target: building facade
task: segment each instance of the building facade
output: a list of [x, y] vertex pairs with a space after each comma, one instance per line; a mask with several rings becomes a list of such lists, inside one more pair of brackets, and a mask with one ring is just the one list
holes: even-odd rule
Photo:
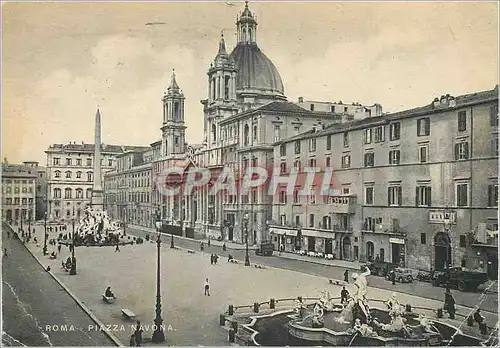
[[[72, 218], [73, 208], [78, 219], [90, 201], [93, 183], [93, 178], [94, 144], [80, 143], [73, 142], [66, 144], [53, 144], [45, 151], [47, 155], [47, 165], [46, 169], [47, 179], [47, 211], [49, 220], [68, 220]], [[101, 144], [101, 160], [102, 176], [108, 171], [114, 169], [116, 164], [116, 156], [130, 150], [138, 148], [133, 146], [124, 146]]]
[[[323, 130], [310, 132], [275, 143], [274, 158], [291, 168], [298, 161], [303, 166], [312, 165], [332, 169], [335, 194], [303, 196], [296, 194], [282, 197], [273, 203], [273, 217], [270, 227], [275, 243], [284, 244], [288, 250], [302, 248], [311, 251], [335, 254], [337, 258], [365, 261], [377, 259], [396, 263], [417, 269], [441, 269], [448, 264], [472, 268], [497, 268], [489, 254], [495, 253], [498, 234], [497, 211], [498, 207], [498, 86], [493, 90], [455, 97], [446, 95], [423, 107], [342, 124], [334, 125]], [[473, 256], [470, 251], [473, 247], [477, 249]]]
[[46, 211], [47, 211], [47, 190], [46, 167], [39, 166], [39, 162], [35, 161], [24, 161], [23, 165], [36, 171], [37, 176], [36, 183], [35, 206], [36, 204], [34, 220], [39, 220], [43, 219]]
[[22, 221], [35, 220], [36, 204], [36, 185], [38, 174], [37, 169], [33, 167], [24, 165], [2, 163], [2, 220], [20, 223]]
[[151, 195], [151, 170], [152, 158], [150, 149], [129, 151], [116, 156], [116, 168], [106, 173], [104, 177], [104, 207], [107, 213], [111, 218], [120, 220], [127, 223], [150, 227], [154, 227], [153, 209]]

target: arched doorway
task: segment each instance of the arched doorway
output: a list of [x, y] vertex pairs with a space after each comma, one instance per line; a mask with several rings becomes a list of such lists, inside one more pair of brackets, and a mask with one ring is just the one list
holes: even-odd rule
[[351, 241], [349, 236], [345, 236], [343, 240], [342, 247], [342, 253], [343, 259], [348, 260], [352, 259], [351, 258]]
[[369, 262], [372, 262], [374, 259], [374, 243], [370, 241], [366, 242], [366, 257]]
[[435, 235], [434, 240], [434, 261], [435, 259], [434, 266], [435, 270], [442, 270], [448, 265], [452, 263], [451, 252], [451, 241], [449, 236], [447, 232], [440, 232]]
[[385, 262], [385, 252], [384, 248], [381, 248], [380, 251], [379, 255], [380, 259], [381, 262]]

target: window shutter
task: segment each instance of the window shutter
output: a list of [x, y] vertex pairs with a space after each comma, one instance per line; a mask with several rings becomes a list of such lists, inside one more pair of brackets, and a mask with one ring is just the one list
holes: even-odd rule
[[497, 126], [497, 113], [495, 109], [495, 106], [491, 106], [490, 109], [490, 126]]
[[464, 145], [465, 159], [468, 159], [469, 157], [469, 155], [468, 142], [465, 142]]
[[398, 190], [398, 205], [402, 205], [402, 187], [399, 187]]
[[389, 151], [389, 164], [392, 164], [392, 151]]
[[422, 119], [418, 119], [417, 122], [417, 136], [420, 136], [421, 134], [421, 130], [420, 132], [421, 127], [421, 123]]
[[415, 201], [415, 205], [418, 206], [419, 204], [420, 199], [418, 198], [420, 198], [419, 195], [419, 188], [417, 185], [416, 190]]
[[426, 118], [425, 125], [425, 135], [430, 135], [430, 118]]
[[430, 187], [426, 187], [427, 202], [426, 202], [428, 206], [431, 206], [431, 187], [429, 186]]
[[459, 144], [455, 144], [455, 160], [458, 160], [459, 158]]
[[391, 199], [391, 194], [390, 196], [391, 191], [391, 187], [388, 187], [388, 205], [391, 205], [392, 204]]
[[400, 151], [396, 151], [396, 154], [397, 162], [395, 163], [399, 164], [400, 162]]
[[492, 207], [494, 205], [493, 202], [494, 197], [493, 196], [493, 190], [494, 186], [492, 185], [488, 185], [488, 207]]

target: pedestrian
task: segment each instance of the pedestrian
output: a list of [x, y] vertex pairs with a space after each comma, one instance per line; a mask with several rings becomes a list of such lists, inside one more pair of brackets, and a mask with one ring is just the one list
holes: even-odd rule
[[118, 252], [116, 251], [120, 252], [119, 245], [119, 243], [116, 244], [115, 252]]
[[206, 278], [204, 284], [204, 295], [206, 296], [210, 296], [210, 289], [209, 280], [210, 279]]
[[394, 270], [389, 271], [391, 272], [390, 276], [392, 283], [392, 285], [395, 285], [396, 283], [396, 275], [394, 271]]
[[445, 310], [449, 313], [449, 317], [450, 319], [454, 319], [455, 317], [456, 308], [455, 307], [455, 301], [451, 292], [449, 288], [446, 288], [445, 295], [444, 306], [444, 310]]
[[210, 261], [212, 266], [214, 263], [214, 254], [211, 254], [210, 257]]
[[142, 342], [142, 333], [143, 331], [141, 327], [140, 321], [137, 321], [136, 329], [135, 330], [134, 334], [135, 338], [136, 346], [140, 346]]
[[485, 318], [481, 315], [479, 307], [474, 314], [473, 317], [474, 321], [478, 323], [479, 324], [483, 323], [484, 319]]
[[[58, 253], [62, 252], [61, 251], [62, 246], [59, 242], [58, 247]], [[35, 243], [36, 241], [36, 236], [35, 238]]]
[[135, 346], [135, 336], [133, 333], [130, 337], [129, 346]]
[[209, 248], [211, 244], [211, 241], [209, 237], [208, 240], [208, 244], [207, 242], [208, 246]]
[[218, 259], [218, 255], [216, 254], [214, 254], [214, 263], [216, 266]]
[[343, 286], [341, 292], [341, 304], [343, 303], [347, 303], [348, 298], [349, 294], [348, 290], [345, 289], [345, 286]]
[[222, 247], [222, 250], [225, 252], [227, 249], [225, 242]]
[[204, 244], [202, 241], [200, 245], [200, 250], [203, 251], [204, 249]]
[[344, 273], [344, 280], [347, 284], [349, 281], [349, 273], [347, 269], [346, 269]]
[[8, 257], [7, 253], [7, 249], [5, 248], [4, 247], [3, 258], [7, 258]]

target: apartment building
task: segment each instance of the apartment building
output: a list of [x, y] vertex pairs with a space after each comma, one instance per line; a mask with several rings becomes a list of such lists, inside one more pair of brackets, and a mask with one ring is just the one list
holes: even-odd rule
[[29, 166], [24, 165], [3, 163], [2, 166], [2, 220], [11, 221], [20, 223], [20, 220], [27, 221], [28, 219], [35, 220], [36, 204], [35, 205], [36, 192], [37, 170]]
[[269, 225], [275, 243], [284, 244], [288, 250], [300, 248], [335, 254], [337, 258], [363, 261], [377, 259], [398, 263], [412, 268], [441, 269], [447, 264], [475, 268], [496, 269], [498, 232], [497, 214], [498, 200], [498, 86], [492, 90], [454, 97], [447, 95], [436, 98], [429, 105], [404, 111], [332, 126], [320, 131], [312, 131], [275, 143], [273, 158], [287, 168], [313, 166], [333, 168], [335, 194], [327, 197], [316, 195], [307, 196], [279, 194], [281, 198], [273, 202], [273, 218]]

